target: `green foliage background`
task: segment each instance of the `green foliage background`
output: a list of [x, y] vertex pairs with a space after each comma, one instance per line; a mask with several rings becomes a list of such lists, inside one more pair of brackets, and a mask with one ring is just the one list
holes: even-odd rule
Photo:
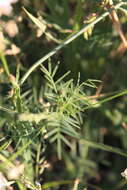
[[[13, 188], [22, 190], [31, 189], [35, 189], [64, 190], [68, 189], [77, 190], [107, 189], [122, 190], [126, 189], [126, 181], [122, 178], [121, 173], [127, 166], [127, 111], [127, 98], [126, 94], [127, 82], [126, 78], [127, 60], [127, 55], [126, 51], [122, 54], [116, 51], [122, 41], [114, 28], [111, 20], [108, 16], [95, 25], [91, 36], [86, 40], [83, 35], [78, 37], [35, 70], [21, 86], [20, 81], [24, 75], [34, 63], [48, 53], [64, 40], [71, 38], [74, 33], [80, 31], [84, 26], [84, 21], [89, 14], [96, 13], [98, 17], [106, 11], [101, 5], [101, 1], [93, 0], [22, 0], [14, 5], [13, 15], [9, 17], [1, 16], [1, 20], [6, 21], [12, 18], [18, 23], [19, 33], [13, 38], [6, 37], [10, 44], [15, 43], [21, 50], [20, 54], [13, 56], [5, 56], [1, 52], [1, 66], [4, 70], [0, 77], [0, 89], [1, 93], [0, 98], [1, 109], [0, 114], [0, 127], [1, 131], [0, 136], [1, 140], [0, 155], [0, 170], [6, 177], [10, 167], [18, 166], [23, 164], [25, 168], [20, 177], [7, 180], [14, 180]], [[45, 32], [41, 37], [37, 38], [37, 26], [31, 20], [22, 8], [23, 7], [36, 18], [40, 15], [41, 21], [45, 21], [46, 28]], [[119, 9], [117, 11], [124, 32], [126, 37], [127, 17], [127, 6], [123, 6], [125, 12]], [[101, 89], [99, 98], [95, 96], [99, 88]], [[17, 22], [17, 17], [21, 17], [21, 22]], [[7, 94], [12, 90], [13, 92], [12, 96]], [[79, 178], [79, 185], [74, 181]], [[10, 73], [17, 78], [10, 77]], [[114, 2], [115, 6], [120, 0]], [[40, 182], [37, 185], [36, 181]]]

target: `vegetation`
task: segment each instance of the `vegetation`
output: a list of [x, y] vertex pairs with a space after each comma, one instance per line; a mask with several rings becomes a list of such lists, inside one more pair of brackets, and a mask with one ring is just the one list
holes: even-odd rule
[[126, 101], [127, 91], [126, 73], [127, 45], [126, 25], [127, 17], [127, 2], [123, 0], [57, 0], [24, 0], [20, 1], [16, 0], [1, 0], [0, 5], [0, 104], [0, 190], [12, 189], [13, 190], [68, 190], [106, 190], [110, 189], [117, 190], [123, 190], [127, 188], [127, 175], [126, 170], [127, 150], [127, 117], [126, 113], [127, 105]]

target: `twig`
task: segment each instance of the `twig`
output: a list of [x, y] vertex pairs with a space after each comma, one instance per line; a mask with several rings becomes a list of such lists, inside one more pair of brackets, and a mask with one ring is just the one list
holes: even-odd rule
[[113, 0], [109, 0], [107, 4], [106, 5], [107, 10], [109, 10], [110, 14], [109, 15], [112, 21], [114, 26], [120, 37], [122, 41], [124, 46], [127, 48], [127, 40], [122, 29], [122, 27], [118, 16], [113, 3]]
[[[22, 78], [20, 82], [20, 85], [22, 85], [33, 71], [45, 61], [51, 57], [55, 54], [61, 49], [70, 43], [78, 37], [85, 32], [90, 28], [102, 20], [110, 14], [110, 12], [106, 11], [108, 12], [106, 12], [100, 16], [95, 20], [86, 26], [85, 26], [78, 32], [73, 34], [70, 38], [66, 40], [61, 44], [59, 45], [43, 57], [39, 60], [32, 66], [31, 67], [25, 74]], [[116, 9], [117, 9], [123, 5], [127, 5], [127, 3], [123, 2], [120, 3], [113, 7]]]
[[[102, 104], [112, 100], [116, 98], [118, 98], [127, 94], [127, 89], [126, 89], [121, 92], [112, 96], [110, 96], [106, 98], [99, 101], [99, 104]], [[90, 109], [91, 107], [91, 105], [90, 105], [89, 105], [85, 107], [84, 110]], [[98, 102], [94, 102], [96, 103], [92, 104], [92, 106], [94, 106], [98, 105]]]

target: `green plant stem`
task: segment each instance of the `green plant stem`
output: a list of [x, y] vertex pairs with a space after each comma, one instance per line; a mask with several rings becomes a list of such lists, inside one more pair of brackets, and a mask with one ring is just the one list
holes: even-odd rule
[[102, 104], [109, 101], [122, 96], [127, 94], [127, 89], [125, 90], [124, 90], [121, 92], [117, 94], [104, 99], [97, 102], [91, 105], [85, 107], [84, 110], [90, 109], [90, 108], [95, 106], [99, 104]]
[[4, 69], [8, 77], [10, 74], [10, 73], [8, 65], [5, 57], [3, 53], [0, 52], [0, 58], [2, 62]]
[[87, 145], [88, 146], [92, 148], [98, 149], [110, 152], [118, 154], [122, 156], [127, 157], [127, 152], [123, 150], [122, 149], [107, 145], [104, 144], [91, 141], [88, 140], [83, 138], [83, 139], [80, 140], [80, 143], [85, 146]]
[[[17, 112], [13, 110], [0, 106], [0, 110], [3, 111], [7, 112], [8, 113], [12, 114], [13, 117], [16, 113], [16, 117], [18, 117], [18, 120], [21, 121], [27, 121], [31, 122], [35, 121], [37, 122], [38, 120], [38, 122], [43, 119], [47, 119], [51, 117], [52, 116], [47, 114], [41, 113], [35, 114], [27, 113], [17, 114]], [[97, 102], [89, 106], [87, 106], [83, 109], [85, 110], [90, 109], [90, 108], [95, 106], [99, 103], [100, 104], [102, 104], [109, 101], [122, 96], [127, 94], [127, 89], [125, 90], [124, 90], [121, 92], [117, 94], [104, 99], [99, 101], [100, 102]]]
[[[61, 44], [59, 45], [43, 57], [34, 64], [25, 74], [22, 78], [20, 82], [20, 85], [22, 85], [33, 71], [45, 61], [51, 57], [55, 54], [61, 49], [70, 43], [78, 37], [85, 32], [90, 28], [102, 20], [110, 14], [110, 12], [106, 12], [100, 16], [95, 20], [89, 24], [84, 26], [79, 32], [74, 33], [71, 37], [66, 40]], [[114, 7], [115, 9], [119, 9], [122, 5], [127, 5], [127, 3], [123, 2], [121, 2], [115, 6]]]

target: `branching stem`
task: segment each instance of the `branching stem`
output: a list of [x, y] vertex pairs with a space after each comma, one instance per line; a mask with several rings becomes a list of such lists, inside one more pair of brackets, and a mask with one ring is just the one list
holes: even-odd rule
[[[78, 37], [85, 32], [90, 28], [102, 20], [110, 14], [110, 12], [106, 11], [108, 12], [106, 12], [100, 16], [95, 20], [89, 24], [84, 26], [80, 31], [75, 33], [69, 38], [55, 48], [39, 60], [32, 66], [31, 67], [25, 74], [22, 78], [20, 82], [20, 85], [22, 85], [33, 71], [45, 61], [51, 57], [55, 54], [61, 49], [70, 43]], [[123, 2], [120, 2], [120, 3], [113, 7], [116, 9], [117, 9], [122, 6], [125, 5], [127, 5], [127, 3]]]

